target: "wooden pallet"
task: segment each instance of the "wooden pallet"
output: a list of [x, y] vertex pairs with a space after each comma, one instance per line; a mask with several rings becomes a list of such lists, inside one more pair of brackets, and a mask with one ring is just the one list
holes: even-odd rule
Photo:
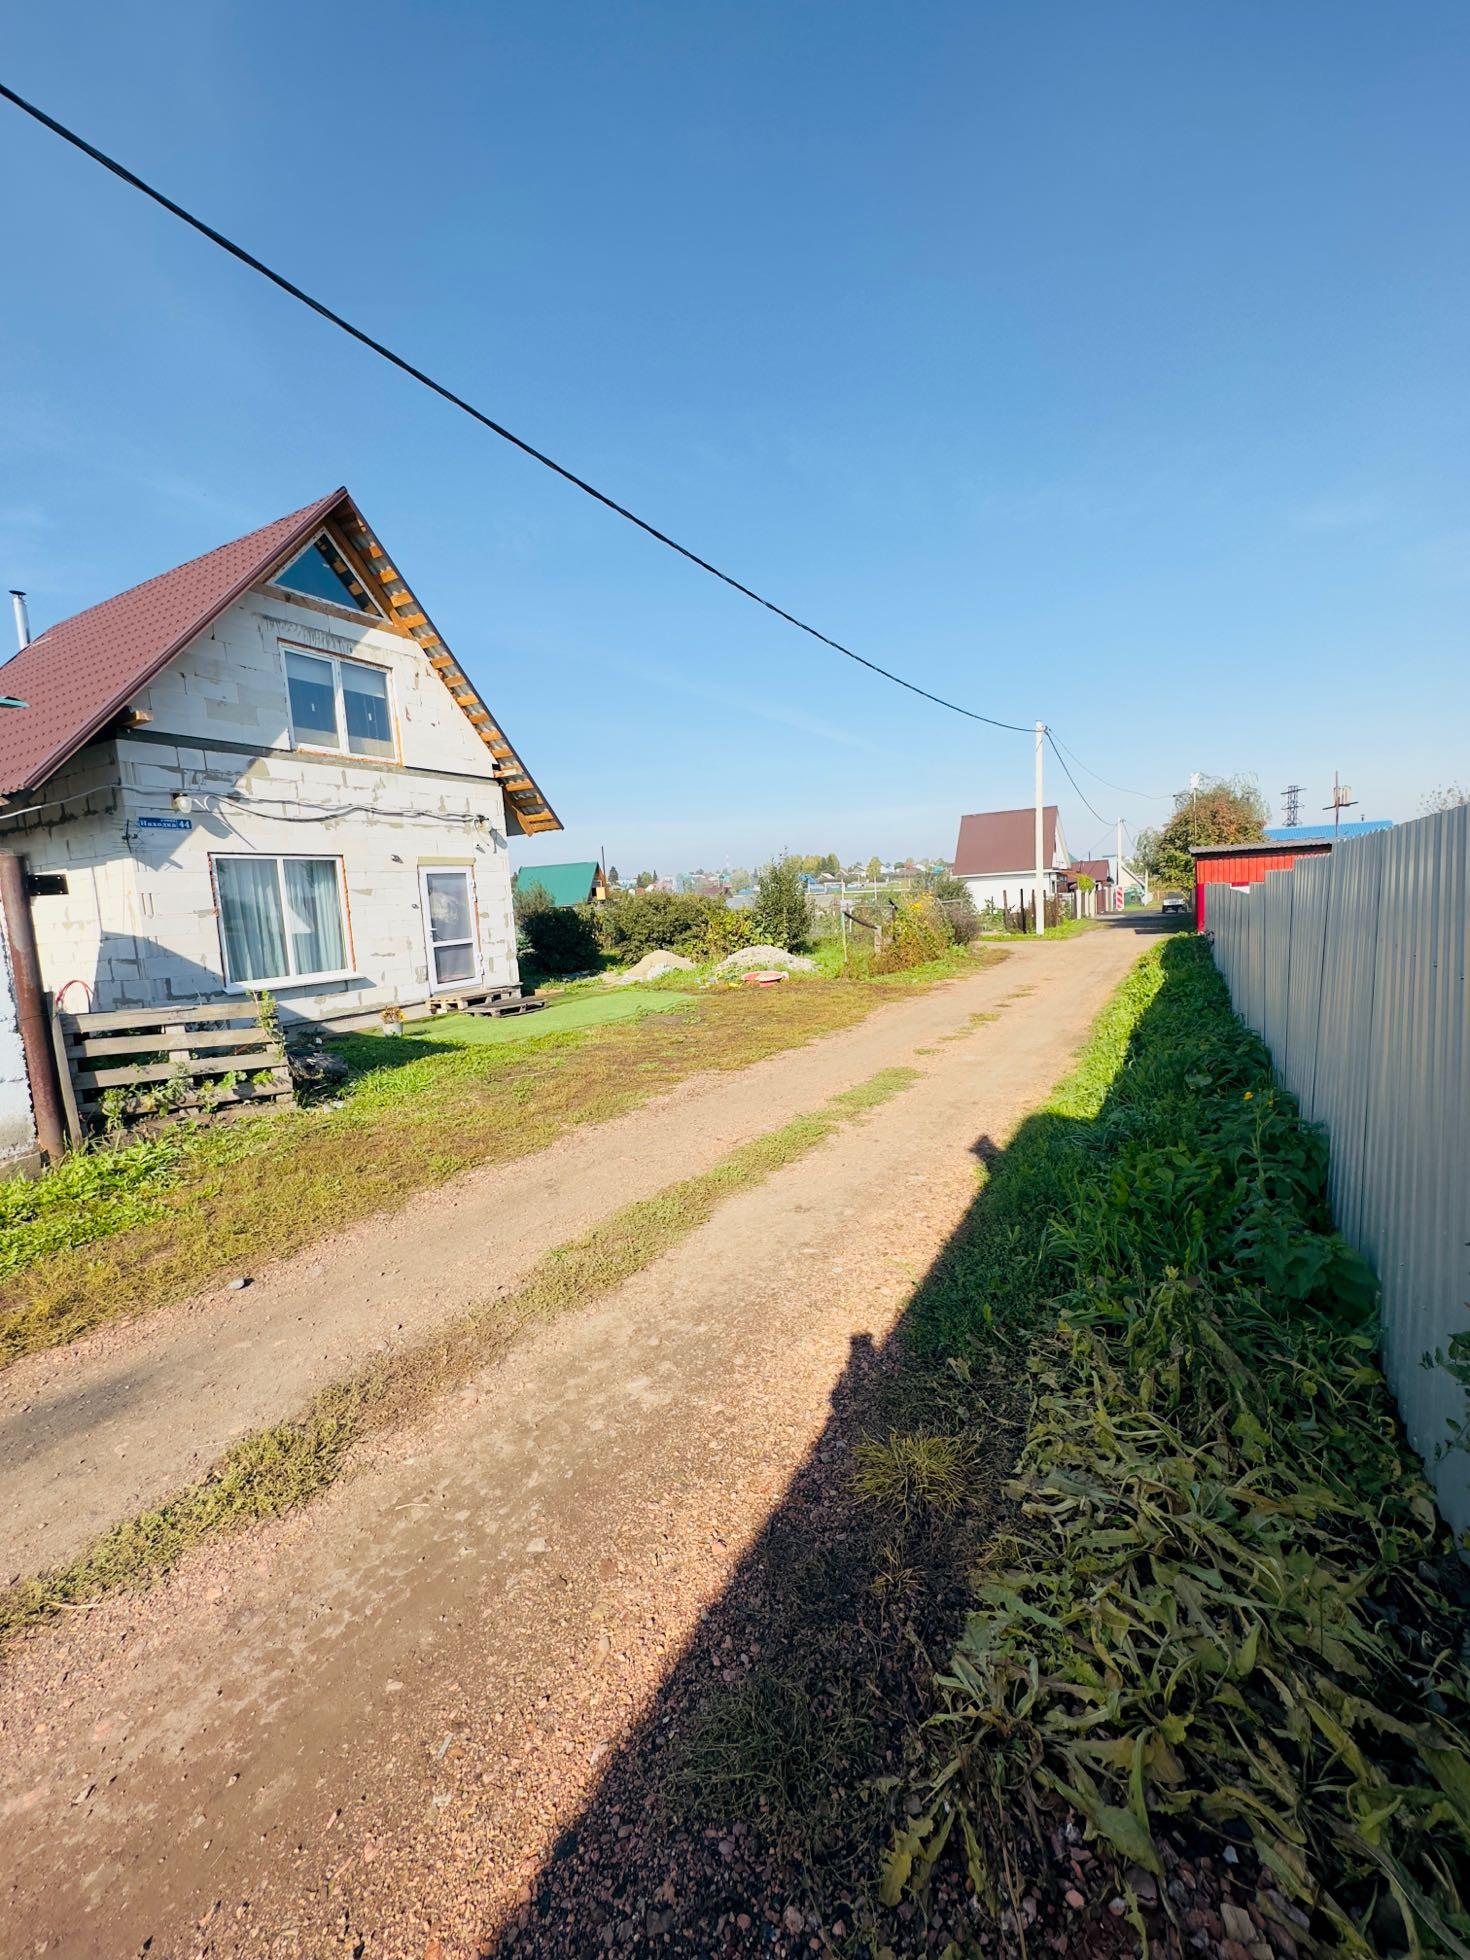
[[548, 1004], [532, 995], [525, 994], [520, 986], [506, 987], [468, 987], [435, 995], [428, 1001], [430, 1013], [434, 1015], [457, 1012], [496, 1017], [538, 1011]]
[[[238, 1105], [292, 1101], [293, 1085], [280, 1037], [261, 1025], [254, 1001], [244, 997], [238, 1002], [77, 1014], [53, 1012], [52, 1023], [64, 1101], [74, 1144], [105, 1125], [103, 1098], [116, 1089], [129, 1092], [122, 1113], [126, 1128], [152, 1130], [182, 1118], [227, 1111]], [[226, 1084], [229, 1074], [248, 1078]]]

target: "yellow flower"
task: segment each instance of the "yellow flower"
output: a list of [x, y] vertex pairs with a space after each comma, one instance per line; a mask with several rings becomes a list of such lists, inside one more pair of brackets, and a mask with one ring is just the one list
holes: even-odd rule
[[1244, 1092], [1243, 1100], [1248, 1101], [1253, 1099], [1253, 1092], [1249, 1091]]

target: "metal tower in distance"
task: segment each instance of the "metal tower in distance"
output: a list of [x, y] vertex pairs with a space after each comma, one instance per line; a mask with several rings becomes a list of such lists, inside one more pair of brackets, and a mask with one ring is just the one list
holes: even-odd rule
[[1293, 784], [1288, 786], [1280, 793], [1284, 800], [1284, 825], [1292, 827], [1300, 826], [1300, 798], [1303, 793], [1303, 786]]

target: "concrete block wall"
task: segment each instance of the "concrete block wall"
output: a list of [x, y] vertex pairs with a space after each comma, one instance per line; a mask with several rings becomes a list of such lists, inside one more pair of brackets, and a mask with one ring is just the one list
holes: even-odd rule
[[[90, 745], [35, 794], [35, 808], [0, 826], [36, 871], [65, 873], [69, 892], [33, 901], [43, 978], [53, 992], [78, 979], [65, 1004], [102, 1010], [219, 998], [226, 989], [210, 857], [224, 853], [330, 856], [343, 860], [353, 977], [316, 986], [275, 988], [284, 1019], [371, 1024], [384, 1006], [420, 1006], [431, 992], [419, 877], [423, 865], [458, 864], [473, 870], [482, 977], [490, 985], [518, 981], [504, 798], [485, 747], [415, 643], [383, 628], [265, 590], [243, 599], [134, 699], [147, 720], [125, 735]], [[282, 642], [387, 668], [401, 759], [397, 764], [292, 748], [282, 653]], [[171, 817], [176, 793], [191, 799], [188, 831], [139, 828], [140, 816]]]
[[189, 832], [130, 830], [137, 898], [139, 963], [136, 971], [114, 964], [104, 980], [117, 1005], [194, 998], [225, 985], [209, 858], [229, 852], [340, 857], [345, 878], [354, 980], [322, 988], [274, 988], [284, 1017], [328, 1021], [373, 1017], [386, 1005], [420, 1005], [431, 992], [420, 886], [421, 866], [462, 865], [473, 871], [483, 978], [490, 984], [514, 985], [518, 975], [502, 792], [494, 782], [432, 777], [285, 752], [252, 758], [193, 744], [170, 745], [124, 738], [118, 745], [124, 811], [132, 816], [169, 813], [176, 790], [192, 799]]
[[55, 994], [66, 988], [64, 1005], [76, 1011], [98, 1004], [95, 995], [109, 946], [137, 931], [137, 911], [115, 743], [89, 744], [32, 796], [30, 806], [6, 811], [0, 829], [6, 847], [24, 854], [31, 872], [64, 874], [67, 884], [66, 894], [33, 898], [32, 909], [44, 983]]
[[337, 609], [312, 606], [267, 589], [242, 599], [137, 697], [134, 705], [152, 714], [154, 728], [185, 737], [220, 737], [273, 749], [291, 748], [282, 646], [366, 661], [387, 670], [403, 765], [490, 777], [493, 759], [414, 640], [365, 619], [360, 622]]

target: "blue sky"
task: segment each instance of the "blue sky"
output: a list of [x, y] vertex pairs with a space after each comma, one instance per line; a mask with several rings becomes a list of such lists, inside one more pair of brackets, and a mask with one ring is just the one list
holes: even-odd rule
[[[1028, 5], [714, 4], [362, 5], [354, 9], [102, 5], [12, 13], [4, 78], [539, 444], [825, 630], [932, 687], [1009, 721], [1045, 717], [1096, 772], [1131, 789], [1166, 793], [1196, 768], [1304, 783], [1314, 811], [1340, 768], [1369, 816], [1412, 817], [1425, 787], [1470, 773], [1470, 504], [1467, 388], [1470, 14], [1461, 4]], [[858, 670], [686, 567], [372, 359], [0, 104], [0, 586], [28, 586], [37, 627], [346, 482], [390, 545], [568, 825], [522, 858], [607, 854], [624, 871], [750, 861], [775, 849], [947, 853], [959, 813], [1030, 799], [1031, 742], [947, 716]], [[1119, 812], [1136, 828], [1168, 807], [1079, 777], [1099, 817], [1053, 772], [1074, 852], [1087, 856]]]

